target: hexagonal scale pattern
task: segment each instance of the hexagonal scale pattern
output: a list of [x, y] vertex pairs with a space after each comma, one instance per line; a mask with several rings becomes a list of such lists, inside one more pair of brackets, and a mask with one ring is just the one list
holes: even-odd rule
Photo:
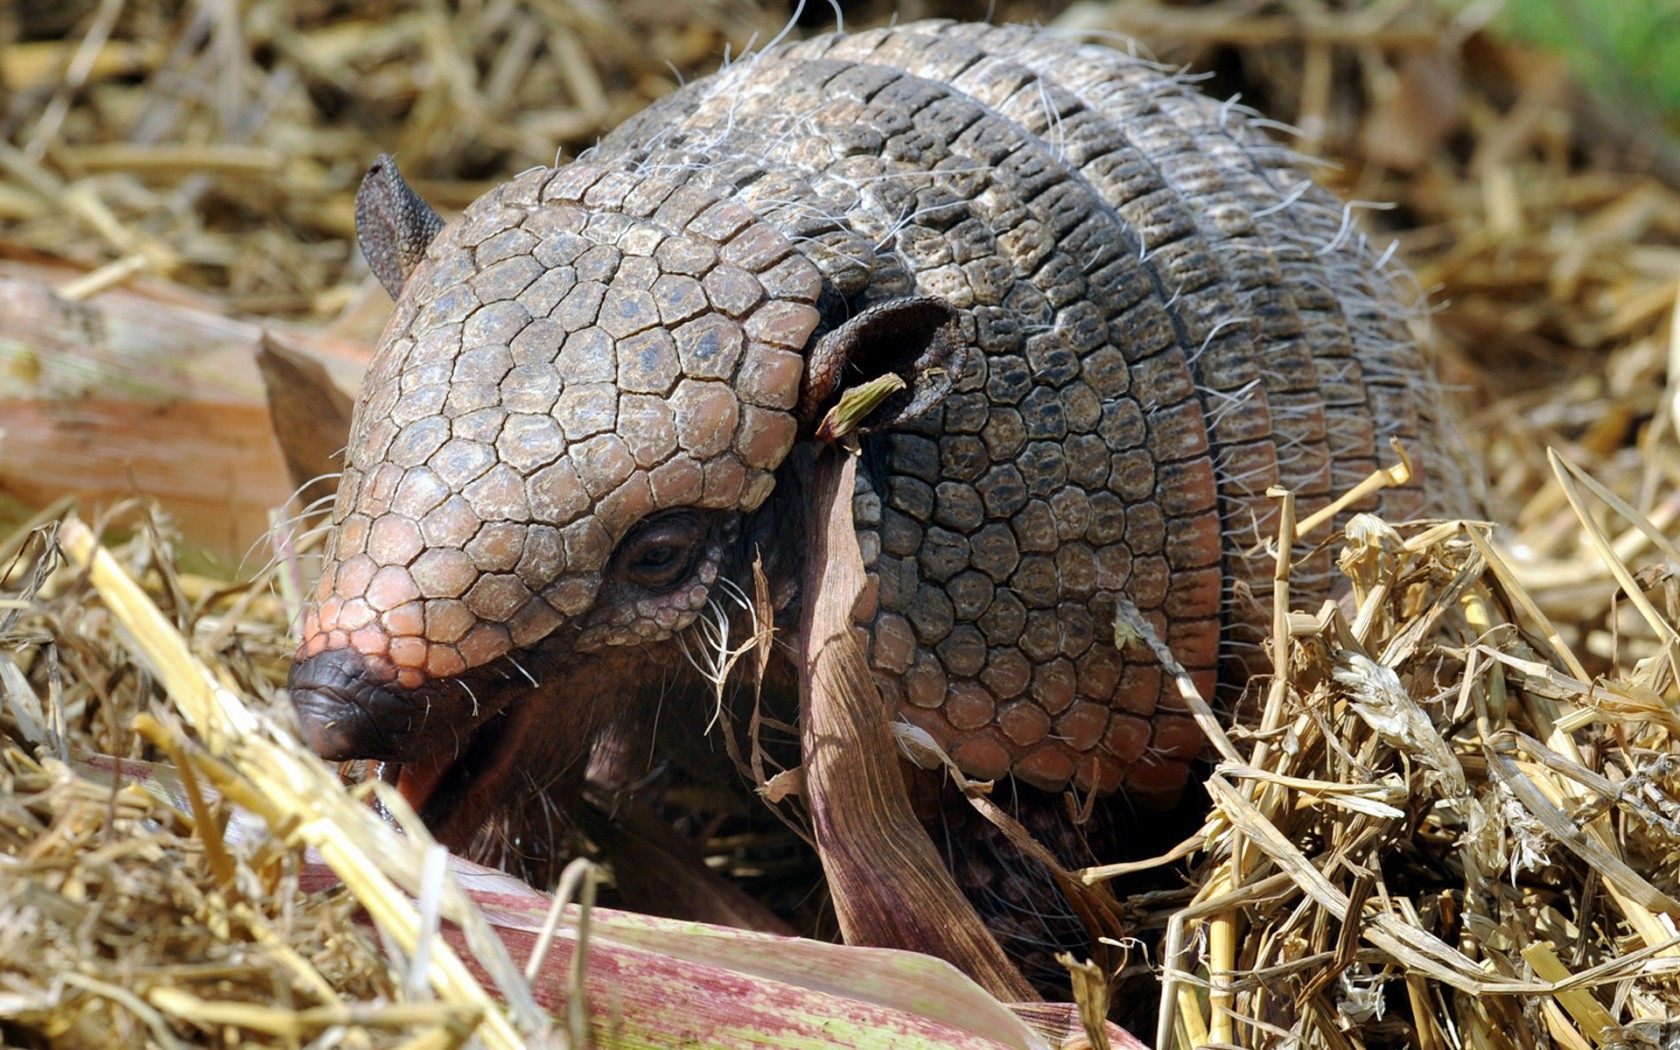
[[[481, 199], [442, 232], [402, 297], [359, 403], [322, 581], [305, 613], [305, 653], [352, 645], [403, 685], [481, 665], [577, 619], [587, 646], [670, 637], [705, 600], [709, 576], [673, 606], [597, 608], [602, 568], [627, 528], [650, 510], [688, 505], [753, 513], [767, 498], [796, 435], [792, 414], [811, 337], [866, 307], [904, 294], [940, 295], [958, 309], [962, 334], [977, 348], [943, 404], [891, 434], [869, 436], [852, 507], [870, 583], [859, 627], [887, 703], [929, 732], [972, 777], [1012, 777], [1040, 789], [1124, 790], [1146, 804], [1176, 797], [1202, 738], [1154, 657], [1112, 642], [1116, 603], [1133, 603], [1207, 694], [1264, 659], [1253, 646], [1270, 607], [1270, 562], [1246, 552], [1276, 532], [1270, 485], [1289, 484], [1306, 512], [1367, 474], [1385, 437], [1401, 437], [1445, 483], [1414, 482], [1361, 506], [1400, 518], [1467, 490], [1453, 481], [1455, 464], [1394, 292], [1332, 199], [1245, 119], [1134, 58], [1026, 29], [923, 23], [784, 46], [668, 96], [609, 135], [585, 162], [528, 172]], [[1295, 601], [1310, 608], [1328, 591], [1328, 556], [1303, 548]]]
[[[565, 619], [588, 611], [612, 547], [629, 527], [651, 510], [693, 505], [751, 511], [770, 489], [768, 476], [791, 446], [801, 347], [817, 323], [818, 273], [783, 236], [742, 205], [668, 175], [637, 176], [606, 166], [580, 164], [528, 172], [481, 199], [443, 230], [410, 280], [360, 396], [326, 569], [304, 618], [303, 655], [349, 645], [363, 654], [378, 675], [407, 687], [483, 665], [542, 638]], [[581, 641], [587, 646], [624, 635], [663, 637], [686, 625], [704, 596], [639, 624], [601, 624]]]

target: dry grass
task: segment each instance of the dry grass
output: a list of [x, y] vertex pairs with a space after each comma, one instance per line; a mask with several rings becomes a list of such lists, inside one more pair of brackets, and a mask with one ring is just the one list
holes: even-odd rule
[[[1531, 1046], [1636, 1045], [1680, 1013], [1673, 977], [1680, 951], [1673, 872], [1680, 763], [1673, 731], [1677, 642], [1673, 583], [1663, 568], [1637, 584], [1624, 560], [1602, 544], [1604, 571], [1626, 582], [1641, 625], [1623, 630], [1608, 668], [1590, 673], [1480, 524], [1456, 523], [1395, 528], [1363, 516], [1350, 524], [1339, 567], [1353, 583], [1352, 608], [1290, 613], [1280, 597], [1274, 654], [1285, 671], [1272, 682], [1260, 726], [1218, 742], [1226, 759], [1206, 782], [1214, 802], [1193, 903], [1170, 920], [1159, 1045], [1265, 1044], [1292, 1030], [1314, 1045]], [[1572, 505], [1592, 489], [1558, 460]], [[1654, 529], [1649, 534], [1672, 565], [1680, 552]], [[1585, 513], [1582, 534], [1603, 536]]]

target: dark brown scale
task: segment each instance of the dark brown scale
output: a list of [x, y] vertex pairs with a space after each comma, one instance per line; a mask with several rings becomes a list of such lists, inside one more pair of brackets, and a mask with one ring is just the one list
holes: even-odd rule
[[[958, 466], [954, 473], [955, 482], [971, 481], [981, 509], [990, 520], [1009, 523], [1011, 543], [1003, 544], [985, 535], [973, 548], [980, 557], [974, 566], [998, 582], [1007, 583], [1030, 607], [1047, 608], [1057, 604], [1055, 563], [1030, 552], [1055, 550], [1060, 542], [1046, 502], [1031, 503], [1034, 495], [1048, 497], [1067, 484], [1067, 456], [1058, 439], [1070, 437], [1067, 404], [1074, 408], [1072, 424], [1088, 433], [1103, 421], [1103, 395], [1084, 382], [1060, 393], [1054, 384], [1066, 384], [1074, 377], [1079, 349], [1094, 353], [1107, 347], [1106, 327], [1097, 316], [1095, 325], [1077, 321], [1067, 327], [1096, 334], [1076, 335], [1074, 348], [1044, 334], [1028, 340], [1026, 355], [1008, 354], [1020, 344], [1014, 342], [987, 346], [989, 374], [985, 389], [992, 405], [1014, 408], [993, 408], [989, 421], [981, 426], [991, 460], [981, 473]], [[902, 561], [920, 550], [924, 541], [918, 507], [904, 502], [913, 485], [894, 485], [895, 479], [888, 484], [889, 497], [880, 546], [886, 561], [881, 567], [889, 583], [882, 588], [883, 628], [893, 643], [906, 634], [895, 614], [910, 614], [910, 627], [927, 644], [938, 646], [945, 628], [946, 604], [936, 590], [893, 585], [911, 570]], [[883, 86], [881, 77], [854, 73], [849, 80], [839, 76], [825, 85], [832, 92], [836, 83], [857, 85], [894, 116], [881, 119], [897, 122], [907, 112], [912, 126], [941, 99], [947, 104], [939, 115], [978, 138], [998, 123], [983, 112], [963, 113], [964, 100], [948, 98], [948, 87], [923, 81], [917, 90], [893, 87], [909, 79], [895, 76]], [[1057, 217], [1053, 195], [1042, 192], [1033, 197], [1028, 189], [1013, 188], [1012, 197], [1038, 213], [1040, 229], [1044, 229], [1049, 267], [1039, 267], [1084, 285], [1083, 269], [1072, 262], [1057, 266], [1067, 255], [1047, 247], [1055, 233], [1066, 234], [1067, 219]], [[1020, 137], [1005, 127], [991, 134], [992, 139], [1018, 147], [1013, 154], [1002, 149], [965, 167], [1001, 164], [1008, 170], [1026, 171], [1029, 178], [1045, 179], [1042, 173], [1054, 167], [1039, 151], [1020, 151]], [[928, 727], [960, 749], [971, 738], [971, 749], [995, 760], [1000, 753], [992, 736], [978, 728], [960, 740], [951, 732], [958, 727], [935, 721]], [[1019, 677], [1007, 653], [998, 653], [982, 664], [992, 672], [981, 681], [1012, 685]], [[1072, 762], [1066, 748], [1051, 740], [1047, 782], [1066, 777]], [[1159, 551], [1164, 543], [1164, 530], [1141, 527], [1132, 530], [1132, 538], [1146, 557]], [[1083, 566], [1076, 546], [1062, 556], [1076, 587], [1068, 597], [1088, 600], [1090, 593], [1078, 584]], [[948, 435], [947, 459], [961, 458], [965, 446], [976, 459], [979, 447], [963, 434]], [[967, 649], [955, 645], [949, 650], [958, 667], [945, 666], [945, 673], [969, 674]], [[1074, 302], [1083, 289], [1075, 288], [1058, 296], [1069, 303], [1076, 317], [1095, 313]], [[985, 228], [970, 222], [956, 224], [952, 229], [971, 240], [983, 234]], [[924, 167], [933, 159], [925, 142], [918, 141], [915, 162]], [[1143, 563], [1145, 569], [1166, 576], [1166, 562], [1158, 556]], [[1119, 360], [1104, 381], [1127, 381], [1124, 362]], [[1111, 568], [1131, 561], [1107, 552], [1102, 563]], [[1193, 400], [1161, 410], [1165, 417], [1188, 408], [1194, 410]], [[1135, 292], [1126, 298], [1136, 304], [1152, 304], [1159, 301]], [[936, 272], [948, 268], [943, 251], [930, 260]], [[1099, 484], [1103, 472], [1100, 468], [1085, 471], [1089, 484]], [[964, 240], [958, 238], [949, 258], [960, 262]], [[733, 120], [750, 119], [750, 110], [737, 104]], [[1142, 416], [1130, 443], [1144, 441]], [[1097, 556], [1093, 551], [1086, 577], [1096, 575]], [[1124, 537], [1112, 533], [1099, 537], [1113, 545]], [[1121, 407], [1113, 395], [1109, 397], [1110, 417]], [[887, 660], [897, 660], [898, 649], [889, 643]], [[839, 119], [860, 119], [855, 115], [841, 112]], [[892, 139], [885, 146], [892, 156]], [[1113, 441], [1110, 448], [1127, 446]], [[799, 106], [797, 96], [788, 106]], [[1070, 608], [1066, 618], [1077, 618]], [[883, 670], [895, 671], [890, 662]], [[837, 107], [824, 105], [825, 113]], [[1049, 328], [1048, 318], [1039, 324]]]
[[[869, 662], [894, 714], [927, 731], [972, 778], [1006, 778], [998, 794], [1071, 865], [1108, 852], [1116, 807], [1166, 807], [1179, 797], [1203, 741], [1175, 686], [1141, 647], [1114, 647], [1116, 606], [1135, 605], [1208, 695], [1262, 668], [1272, 561], [1247, 553], [1277, 532], [1270, 486], [1287, 484], [1305, 515], [1366, 477], [1399, 437], [1429, 476], [1365, 504], [1391, 518], [1474, 509], [1401, 293], [1334, 200], [1234, 107], [1217, 105], [1148, 63], [1041, 31], [928, 22], [795, 44], [750, 57], [647, 108], [570, 166], [522, 173], [444, 227], [382, 160], [360, 208], [370, 259], [398, 304], [358, 404], [324, 574], [307, 611], [293, 691], [312, 743], [325, 754], [400, 762], [423, 815], [443, 839], [544, 875], [559, 861], [551, 829], [483, 831], [498, 813], [564, 811], [590, 774], [616, 784], [677, 753], [650, 725], [699, 740], [711, 711], [713, 686], [685, 670], [695, 619], [753, 589], [752, 560], [762, 554], [780, 624], [797, 623], [804, 495], [795, 450], [843, 385], [890, 369], [912, 384], [870, 419], [852, 507], [870, 585], [857, 612]], [[955, 869], [996, 929], [1027, 956], [1077, 934], [1043, 876], [967, 813], [944, 829]], [[1328, 554], [1319, 552], [1291, 580], [1296, 606], [1313, 608], [1331, 593]], [[1124, 796], [1080, 827], [1056, 796], [1067, 789]], [[777, 654], [765, 703], [793, 712], [792, 673]]]

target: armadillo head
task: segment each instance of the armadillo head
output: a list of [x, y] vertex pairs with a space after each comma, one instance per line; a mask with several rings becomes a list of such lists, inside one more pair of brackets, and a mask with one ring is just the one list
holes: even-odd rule
[[[942, 301], [902, 300], [851, 319], [807, 351], [819, 322], [820, 275], [783, 234], [741, 204], [680, 181], [583, 163], [526, 173], [487, 195], [445, 227], [382, 157], [358, 194], [358, 226], [365, 253], [397, 303], [356, 405], [323, 573], [303, 615], [301, 644], [289, 684], [307, 739], [324, 758], [373, 758], [404, 767], [400, 784], [425, 817], [437, 792], [491, 801], [502, 778], [532, 759], [519, 753], [532, 719], [568, 718], [582, 748], [601, 697], [577, 697], [578, 714], [544, 710], [560, 693], [593, 689], [566, 676], [592, 655], [626, 675], [701, 613], [742, 534], [744, 518], [764, 504], [802, 425], [830, 401], [845, 366], [918, 359], [926, 376], [930, 345], [949, 363], [956, 316]], [[923, 410], [943, 392], [934, 377], [882, 408], [901, 417]], [[482, 814], [449, 817], [459, 841]], [[879, 346], [885, 341], [921, 348], [909, 358]]]

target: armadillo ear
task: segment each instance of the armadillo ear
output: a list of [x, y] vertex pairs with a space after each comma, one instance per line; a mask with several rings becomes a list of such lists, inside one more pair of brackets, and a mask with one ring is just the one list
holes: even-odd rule
[[856, 429], [861, 432], [889, 428], [928, 412], [950, 393], [966, 362], [969, 348], [960, 332], [960, 315], [948, 301], [931, 295], [890, 300], [870, 307], [819, 338], [807, 361], [797, 410], [801, 426], [808, 430], [837, 400], [844, 391], [889, 373], [896, 373], [906, 385], [880, 402]]
[[429, 244], [443, 226], [442, 219], [403, 179], [390, 155], [381, 155], [373, 162], [361, 183], [356, 196], [356, 228], [361, 249], [373, 272], [394, 299], [398, 297], [407, 279], [423, 258]]

